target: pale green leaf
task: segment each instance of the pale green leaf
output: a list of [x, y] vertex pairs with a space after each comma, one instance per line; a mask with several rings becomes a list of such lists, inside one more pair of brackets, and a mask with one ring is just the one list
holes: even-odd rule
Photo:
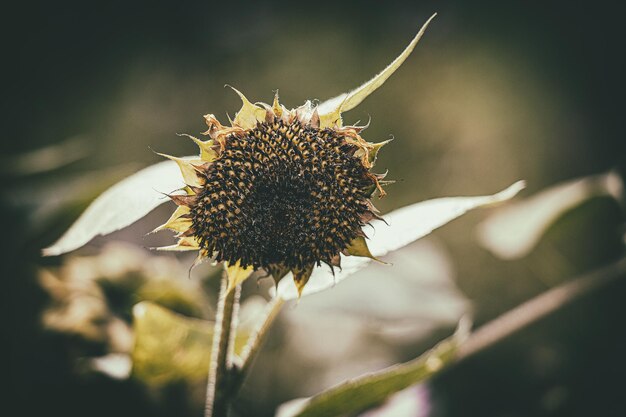
[[466, 340], [468, 333], [467, 323], [463, 323], [455, 335], [445, 340], [423, 355], [411, 361], [384, 369], [380, 371], [349, 380], [312, 397], [280, 408], [276, 417], [313, 417], [350, 415], [361, 411], [380, 403], [395, 393], [415, 384], [425, 380], [441, 370], [454, 359], [459, 346]]
[[324, 126], [330, 125], [339, 118], [341, 113], [348, 111], [356, 107], [366, 98], [377, 89], [399, 68], [412, 52], [424, 33], [428, 25], [437, 14], [433, 14], [423, 26], [418, 33], [400, 55], [393, 61], [382, 71], [373, 78], [350, 92], [339, 95], [320, 104], [318, 110]]
[[611, 196], [620, 200], [623, 194], [623, 186], [620, 176], [614, 172], [601, 175], [597, 175], [565, 182], [546, 189], [532, 196], [497, 211], [478, 227], [479, 242], [487, 249], [499, 257], [505, 259], [516, 259], [524, 257], [532, 251], [548, 228], [566, 212], [581, 204], [588, 199], [598, 196]]
[[[377, 220], [371, 221], [374, 231], [368, 227], [364, 230], [369, 236], [368, 244], [370, 252], [374, 257], [379, 258], [385, 255], [429, 234], [436, 229], [474, 209], [499, 203], [513, 198], [525, 185], [524, 181], [519, 181], [502, 191], [493, 195], [470, 197], [452, 197], [429, 200], [404, 207], [383, 216], [387, 223]], [[316, 267], [302, 295], [312, 294], [331, 287], [342, 280], [366, 266], [370, 262], [369, 258], [351, 256], [347, 257], [342, 257], [341, 264], [342, 268], [333, 275], [327, 267]], [[298, 293], [291, 279], [282, 279], [278, 286], [278, 294], [286, 300], [298, 298]]]
[[97, 197], [65, 233], [51, 246], [43, 250], [44, 256], [53, 256], [62, 254], [79, 248], [97, 236], [108, 234], [123, 228], [142, 218], [155, 208], [169, 200], [163, 193], [172, 193], [184, 186], [184, 181], [178, 166], [175, 161], [165, 161], [143, 169], [119, 182]]

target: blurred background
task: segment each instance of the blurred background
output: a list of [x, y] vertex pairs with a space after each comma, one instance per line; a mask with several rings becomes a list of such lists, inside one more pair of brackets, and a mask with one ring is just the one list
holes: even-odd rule
[[[522, 178], [529, 184], [522, 197], [545, 196], [496, 222], [502, 211], [491, 209], [472, 213], [389, 257], [392, 269], [374, 265], [328, 291], [305, 298], [282, 311], [234, 409], [236, 415], [272, 416], [282, 402], [314, 394], [338, 381], [415, 357], [451, 332], [462, 315], [472, 311], [476, 327], [545, 291], [620, 259], [624, 253], [623, 179], [626, 167], [626, 143], [622, 99], [625, 69], [622, 12], [610, 2], [373, 1], [349, 2], [110, 2], [98, 5], [87, 2], [13, 3], [5, 12], [4, 37], [6, 55], [1, 152], [3, 250], [5, 370], [9, 398], [2, 415], [201, 416], [205, 375], [186, 368], [167, 376], [130, 362], [138, 329], [132, 306], [144, 300], [187, 316], [211, 320], [220, 273], [206, 266], [187, 277], [192, 257], [158, 256], [143, 248], [171, 243], [171, 235], [144, 236], [167, 217], [172, 207], [165, 205], [134, 225], [61, 258], [40, 258], [40, 250], [60, 236], [92, 199], [115, 182], [160, 159], [152, 150], [180, 156], [196, 152], [192, 142], [175, 134], [204, 132], [203, 114], [214, 113], [223, 123], [239, 109], [239, 98], [223, 84], [233, 85], [253, 101], [270, 102], [276, 89], [286, 107], [296, 107], [308, 99], [327, 99], [362, 84], [398, 55], [433, 11], [439, 13], [412, 55], [378, 92], [343, 117], [349, 123], [372, 121], [363, 138], [373, 142], [396, 138], [380, 155], [376, 167], [397, 181], [376, 205], [383, 213], [410, 203], [441, 196], [491, 194]], [[623, 278], [610, 288], [592, 292], [563, 310], [439, 376], [428, 387], [428, 412], [436, 416], [624, 415], [626, 285]], [[249, 280], [243, 291], [252, 311], [266, 297], [268, 282]], [[531, 229], [538, 235], [523, 250], [505, 243]]]

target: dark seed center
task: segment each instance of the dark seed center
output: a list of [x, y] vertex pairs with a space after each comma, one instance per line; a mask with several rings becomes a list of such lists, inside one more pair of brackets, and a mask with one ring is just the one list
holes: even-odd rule
[[330, 129], [322, 130], [305, 126], [296, 121], [289, 125], [277, 120], [272, 123], [260, 123], [243, 138], [229, 136], [220, 154], [204, 173], [206, 184], [191, 212], [194, 233], [203, 248], [217, 260], [263, 268], [278, 265], [288, 268], [301, 268], [322, 262], [328, 263], [354, 239], [362, 226], [361, 216], [368, 210], [367, 201], [373, 182], [361, 160], [353, 155], [358, 148]]

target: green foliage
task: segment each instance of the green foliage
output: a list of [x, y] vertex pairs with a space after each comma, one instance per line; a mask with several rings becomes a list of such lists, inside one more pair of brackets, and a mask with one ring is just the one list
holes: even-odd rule
[[[178, 381], [200, 382], [206, 379], [210, 361], [214, 327], [213, 322], [186, 317], [149, 302], [141, 302], [134, 307], [133, 312], [135, 343], [132, 354], [133, 364], [133, 376], [151, 385], [157, 386]], [[249, 333], [243, 329], [237, 335], [235, 342], [235, 351], [238, 355], [248, 339]]]
[[455, 335], [441, 342], [432, 349], [414, 360], [401, 364], [395, 365], [380, 371], [349, 380], [312, 397], [291, 407], [286, 407], [277, 415], [281, 417], [312, 417], [335, 416], [359, 412], [385, 401], [389, 396], [410, 386], [425, 380], [441, 370], [454, 359], [458, 348], [465, 338], [464, 332], [458, 332]]

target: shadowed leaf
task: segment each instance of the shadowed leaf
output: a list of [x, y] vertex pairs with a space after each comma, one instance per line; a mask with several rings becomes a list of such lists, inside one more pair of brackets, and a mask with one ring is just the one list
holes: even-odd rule
[[463, 322], [456, 334], [440, 343], [431, 350], [411, 361], [401, 364], [392, 366], [383, 370], [352, 379], [340, 384], [310, 398], [283, 405], [277, 413], [277, 417], [313, 417], [350, 415], [366, 409], [380, 403], [393, 394], [430, 377], [442, 369], [453, 360], [458, 349], [468, 336], [468, 327]]
[[612, 196], [620, 201], [623, 192], [623, 184], [618, 174], [611, 172], [606, 174], [587, 177], [558, 184], [521, 201], [499, 210], [478, 226], [478, 240], [483, 246], [494, 254], [504, 259], [516, 259], [524, 257], [532, 251], [548, 228], [566, 212], [581, 204], [592, 197], [601, 196]]
[[[171, 382], [184, 380], [191, 381], [203, 381], [207, 376], [210, 360], [214, 326], [213, 322], [183, 316], [150, 302], [141, 302], [133, 307], [133, 318], [135, 337], [135, 343], [132, 354], [133, 366], [133, 376], [153, 385], [161, 385]], [[239, 329], [235, 342], [235, 351], [238, 355], [244, 346], [250, 333], [245, 326]]]

